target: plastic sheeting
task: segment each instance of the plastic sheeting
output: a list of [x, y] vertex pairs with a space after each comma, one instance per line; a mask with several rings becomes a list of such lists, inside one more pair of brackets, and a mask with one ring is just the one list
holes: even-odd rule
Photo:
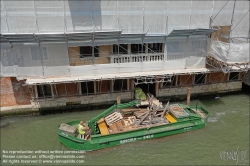
[[168, 34], [174, 29], [205, 28], [209, 28], [210, 20], [211, 15], [213, 20], [212, 26], [226, 26], [231, 25], [231, 21], [233, 17], [233, 26], [232, 37], [244, 36], [244, 37], [248, 36], [249, 28], [249, 14], [246, 13], [249, 11], [249, 1], [205, 1], [150, 1], [146, 0], [138, 1], [124, 1], [116, 0], [108, 1], [94, 0], [96, 1], [64, 0], [53, 1], [29, 0], [15, 1], [1, 0], [1, 33], [22, 33], [65, 32], [99, 31], [117, 30], [121, 30], [125, 33], [143, 33], [148, 32], [148, 34]]
[[[95, 71], [105, 67], [103, 66], [93, 66], [90, 71], [90, 73], [86, 73], [86, 75], [79, 75], [68, 77], [52, 77], [44, 79], [42, 78], [27, 78], [26, 84], [30, 85], [35, 84], [51, 83], [72, 82], [84, 81], [95, 80], [100, 80], [115, 79], [124, 78], [145, 77], [155, 77], [160, 76], [158, 77], [169, 75], [180, 74], [184, 74], [191, 73], [189, 74], [198, 73], [202, 73], [220, 71], [217, 69], [197, 68], [195, 69], [176, 69], [175, 65], [179, 63], [180, 62], [176, 60], [174, 63], [170, 62], [161, 62], [154, 65], [159, 65], [160, 63], [160, 66], [165, 65], [164, 69], [160, 70], [148, 71], [144, 72], [143, 70], [132, 72], [121, 72], [114, 71], [111, 73], [105, 74], [107, 73], [97, 73], [93, 72]], [[76, 70], [73, 72], [80, 73], [76, 71], [83, 71], [89, 66], [79, 66], [75, 67], [71, 67], [75, 69], [70, 69], [73, 70], [71, 71]], [[114, 64], [111, 66], [120, 65], [118, 64]], [[173, 66], [169, 68], [168, 69], [168, 65]], [[142, 66], [139, 64], [138, 62], [139, 66]], [[89, 74], [91, 73], [92, 75]]]
[[[73, 67], [68, 63], [71, 61], [76, 61], [80, 60], [80, 53], [75, 52], [73, 56], [73, 53], [70, 60], [68, 51], [72, 51], [66, 44], [50, 45], [30, 45], [10, 47], [1, 47], [1, 61], [2, 75], [5, 76], [28, 77], [55, 77], [100, 74], [106, 74], [115, 72], [118, 77], [119, 73], [128, 72], [133, 72], [142, 71], [144, 72], [156, 70], [178, 69], [191, 68], [197, 68], [205, 66], [204, 60], [207, 52], [207, 36], [194, 37], [189, 37], [167, 38], [164, 49], [162, 53], [166, 57], [157, 62], [155, 61], [136, 63], [126, 63], [112, 64], [108, 59], [112, 54], [108, 53], [105, 47], [98, 47], [100, 56], [98, 59], [105, 58], [107, 59], [106, 64], [88, 65]], [[88, 64], [92, 64], [92, 56]], [[121, 56], [125, 56], [130, 54], [120, 55]], [[140, 56], [135, 54], [134, 54], [134, 56]], [[154, 52], [151, 53], [153, 56]]]
[[226, 43], [214, 40], [211, 41], [211, 46], [208, 54], [220, 61], [228, 63], [249, 63], [249, 43], [241, 43], [237, 44], [233, 43]]
[[19, 77], [36, 76], [40, 77], [49, 76], [64, 76], [68, 74], [69, 59], [68, 54], [67, 45], [40, 46], [36, 45], [31, 46], [13, 47], [14, 48], [5, 47], [1, 47], [1, 76], [14, 76]]

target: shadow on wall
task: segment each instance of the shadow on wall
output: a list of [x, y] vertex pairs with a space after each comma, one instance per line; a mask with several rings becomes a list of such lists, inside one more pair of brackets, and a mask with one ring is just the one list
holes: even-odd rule
[[69, 32], [90, 31], [97, 30], [102, 30], [102, 21], [101, 6], [101, 2], [102, 1], [98, 0], [91, 1], [71, 0], [66, 1], [68, 2], [69, 9], [68, 9], [70, 13], [68, 15], [66, 10], [66, 14], [67, 30]]

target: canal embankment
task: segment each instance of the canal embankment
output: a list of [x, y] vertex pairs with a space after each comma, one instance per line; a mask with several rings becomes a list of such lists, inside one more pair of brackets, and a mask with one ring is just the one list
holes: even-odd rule
[[[19, 105], [15, 106], [1, 107], [1, 118], [9, 116], [30, 116], [41, 115], [52, 114], [70, 112], [84, 111], [88, 110], [101, 109], [105, 109], [116, 103], [116, 100], [112, 100], [107, 102], [103, 102], [84, 104], [72, 104], [64, 106], [44, 107], [40, 107], [37, 105]], [[223, 91], [216, 93], [192, 93], [192, 87], [191, 90], [191, 94], [190, 99], [192, 100], [199, 99], [212, 98], [216, 98], [229, 95], [235, 95], [245, 93], [250, 93], [250, 91], [248, 91], [244, 88], [242, 86], [242, 90], [232, 91]], [[177, 95], [161, 97], [157, 97], [161, 102], [165, 103], [169, 101], [172, 102], [177, 102], [184, 101], [188, 98], [186, 94], [184, 95]], [[125, 99], [121, 99], [121, 102], [127, 102], [131, 100]]]

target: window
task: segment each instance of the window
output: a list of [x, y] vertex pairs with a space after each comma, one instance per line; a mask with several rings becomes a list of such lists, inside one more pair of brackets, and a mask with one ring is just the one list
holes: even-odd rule
[[195, 80], [194, 84], [200, 84], [205, 83], [205, 74], [196, 74], [195, 76]]
[[32, 60], [42, 60], [40, 59], [44, 60], [48, 60], [47, 52], [46, 47], [30, 47], [31, 51], [31, 56]]
[[148, 46], [148, 53], [160, 52], [164, 51], [162, 49], [162, 43], [149, 43]]
[[[90, 46], [81, 46], [80, 49], [80, 58], [88, 57], [92, 57], [92, 48], [94, 47]], [[97, 57], [99, 56], [99, 51], [98, 46], [95, 46], [94, 49], [94, 56]]]
[[86, 95], [90, 94], [94, 94], [94, 82], [92, 81], [88, 81], [90, 82], [81, 82], [81, 86], [82, 94], [88, 94]]
[[237, 81], [239, 76], [239, 72], [233, 72], [231, 73], [230, 73], [229, 77], [229, 81]]
[[118, 45], [113, 45], [113, 54], [127, 54], [128, 47], [127, 44], [120, 44], [119, 47], [119, 52], [118, 49]]
[[163, 88], [172, 86], [176, 86], [176, 76], [172, 76], [168, 78], [164, 78], [165, 83], [164, 81], [163, 83]]
[[51, 88], [51, 86], [49, 85], [37, 85], [38, 98], [39, 97], [52, 97]]
[[145, 45], [143, 44], [131, 44], [131, 53], [134, 54], [141, 53], [145, 53]]
[[113, 85], [113, 91], [116, 92], [120, 92], [128, 90], [127, 89], [127, 79], [120, 79], [118, 80], [114, 80]]

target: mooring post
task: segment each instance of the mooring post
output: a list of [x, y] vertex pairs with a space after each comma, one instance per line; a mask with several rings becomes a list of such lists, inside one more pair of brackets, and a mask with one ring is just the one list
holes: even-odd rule
[[191, 87], [188, 87], [187, 90], [187, 103], [185, 103], [189, 106], [190, 105], [190, 101], [191, 91]]
[[120, 104], [121, 103], [120, 96], [117, 96], [117, 104]]

